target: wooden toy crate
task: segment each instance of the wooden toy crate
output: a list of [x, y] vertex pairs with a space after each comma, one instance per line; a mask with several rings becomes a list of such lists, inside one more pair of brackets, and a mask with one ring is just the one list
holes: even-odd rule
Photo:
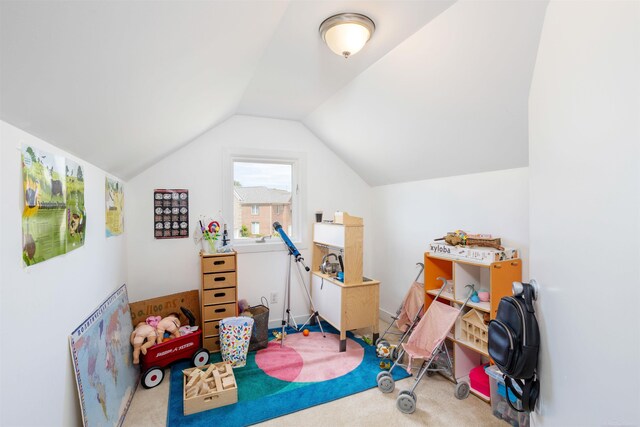
[[183, 411], [184, 415], [188, 415], [199, 412], [236, 403], [238, 399], [237, 394], [237, 386], [231, 365], [225, 362], [221, 362], [183, 370]]

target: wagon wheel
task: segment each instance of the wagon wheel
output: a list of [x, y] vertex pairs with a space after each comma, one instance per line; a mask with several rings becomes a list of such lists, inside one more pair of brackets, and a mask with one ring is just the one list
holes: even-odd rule
[[210, 357], [209, 352], [208, 350], [204, 348], [200, 348], [193, 354], [192, 359], [192, 364], [197, 367], [201, 367], [209, 363], [209, 359]]
[[142, 376], [141, 383], [144, 388], [147, 389], [153, 388], [157, 386], [163, 381], [164, 375], [164, 370], [159, 367], [155, 366], [148, 369]]
[[460, 381], [462, 382], [457, 383], [454, 394], [456, 398], [462, 400], [462, 399], [466, 399], [468, 396], [470, 391], [470, 387], [468, 383], [464, 381]]
[[416, 406], [416, 399], [412, 395], [408, 394], [399, 394], [396, 401], [396, 405], [399, 410], [403, 413], [408, 414], [415, 412]]

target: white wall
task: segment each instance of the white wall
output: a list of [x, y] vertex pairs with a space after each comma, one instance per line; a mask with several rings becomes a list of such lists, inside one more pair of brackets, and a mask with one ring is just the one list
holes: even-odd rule
[[471, 232], [489, 233], [503, 238], [503, 245], [520, 249], [523, 262], [523, 279], [528, 278], [528, 168], [519, 168], [507, 170], [381, 186], [372, 188], [373, 212], [373, 276], [381, 281], [380, 303], [382, 316], [395, 313], [420, 268], [414, 264], [424, 261], [424, 256], [428, 243], [450, 231], [461, 229]]
[[[104, 184], [105, 172], [59, 149], [12, 126], [0, 121], [1, 211], [0, 236], [2, 281], [0, 290], [1, 364], [0, 425], [61, 425], [68, 426], [80, 424], [80, 409], [67, 337], [103, 299], [126, 281], [125, 236], [105, 238]], [[21, 144], [29, 144], [40, 149], [65, 156], [84, 166], [85, 191], [85, 205], [87, 216], [86, 240], [84, 246], [69, 253], [26, 268], [22, 264], [22, 236], [21, 232], [22, 198]]]
[[640, 169], [640, 2], [568, 2], [558, 1], [549, 3], [530, 94], [530, 275], [541, 283], [541, 292], [537, 307], [542, 334], [540, 372], [542, 391], [539, 409], [533, 420], [535, 424], [553, 426], [640, 425], [638, 308], [640, 303], [640, 254], [638, 250], [639, 225]]
[[[157, 188], [184, 188], [190, 191], [190, 225], [192, 229], [200, 215], [215, 215], [223, 208], [222, 183], [223, 164], [221, 154], [225, 149], [234, 148], [303, 152], [306, 156], [306, 197], [307, 207], [302, 216], [310, 225], [314, 220], [314, 212], [320, 208], [326, 213], [342, 210], [365, 218], [365, 242], [370, 237], [369, 187], [350, 169], [299, 122], [241, 116], [234, 116], [134, 178], [128, 183], [126, 204], [127, 250], [130, 258], [128, 274], [131, 301], [200, 288], [199, 246], [195, 245], [192, 238], [186, 239], [155, 240], [153, 236], [153, 190]], [[238, 258], [239, 298], [247, 299], [251, 304], [258, 304], [261, 296], [268, 296], [270, 291], [277, 291], [283, 294], [287, 267], [287, 253], [283, 252], [241, 253]], [[292, 281], [292, 314], [299, 315], [306, 311], [297, 275], [294, 271]], [[307, 243], [298, 247], [307, 262], [311, 262], [310, 249], [311, 227], [307, 227]], [[282, 303], [271, 305], [271, 320], [281, 318]], [[229, 220], [232, 213], [224, 213]], [[365, 272], [369, 262], [365, 258]]]

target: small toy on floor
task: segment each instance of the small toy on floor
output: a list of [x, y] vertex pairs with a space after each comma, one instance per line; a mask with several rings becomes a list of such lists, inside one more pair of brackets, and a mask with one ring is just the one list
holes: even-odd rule
[[[282, 333], [277, 331], [273, 331], [273, 336], [274, 336], [276, 341], [280, 341], [282, 338]], [[284, 336], [286, 339], [287, 334], [288, 333], [284, 332]]]

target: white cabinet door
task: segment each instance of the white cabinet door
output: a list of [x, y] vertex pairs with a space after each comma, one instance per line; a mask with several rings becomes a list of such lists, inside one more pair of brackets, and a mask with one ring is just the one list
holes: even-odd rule
[[314, 242], [325, 244], [329, 246], [343, 248], [345, 244], [344, 238], [345, 230], [343, 225], [328, 223], [314, 223]]
[[318, 311], [320, 316], [331, 324], [337, 329], [341, 329], [341, 291], [342, 289], [337, 285], [314, 274], [312, 274], [312, 298], [317, 311]]

